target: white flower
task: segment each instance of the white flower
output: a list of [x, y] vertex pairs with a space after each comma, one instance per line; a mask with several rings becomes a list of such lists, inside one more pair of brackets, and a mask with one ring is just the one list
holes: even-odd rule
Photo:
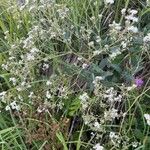
[[49, 64], [44, 63], [42, 69], [45, 70], [49, 69]]
[[112, 29], [119, 30], [117, 31], [121, 30], [121, 25], [120, 24], [115, 22], [114, 20], [113, 23], [109, 25]]
[[118, 110], [113, 108], [108, 111], [105, 111], [104, 113], [104, 117], [106, 120], [110, 120], [111, 121], [117, 117], [118, 117], [118, 112], [117, 114]]
[[77, 59], [78, 61], [82, 61], [83, 58], [82, 57], [78, 57]]
[[85, 63], [83, 64], [82, 65], [83, 70], [84, 69], [88, 68], [89, 65]]
[[110, 132], [109, 136], [110, 138], [111, 139], [115, 137], [115, 132]]
[[148, 7], [149, 5], [150, 7], [150, 0], [148, 0], [146, 2]]
[[46, 84], [48, 86], [52, 84], [52, 82], [51, 81], [47, 81]]
[[146, 35], [143, 39], [143, 43], [144, 42], [147, 43], [145, 42], [150, 42], [150, 33], [148, 33], [147, 36]]
[[89, 48], [90, 47], [93, 47], [94, 46], [94, 42], [92, 41], [88, 43]]
[[31, 98], [33, 97], [34, 93], [32, 92], [31, 91], [28, 97]]
[[49, 91], [46, 91], [46, 98], [50, 99], [52, 97]]
[[5, 108], [6, 112], [7, 111], [11, 109], [9, 105], [8, 104]]
[[12, 101], [14, 102], [10, 103], [10, 106], [13, 108], [11, 109], [16, 109], [17, 103], [16, 105], [16, 101]]
[[105, 0], [105, 2], [104, 0], [105, 4], [113, 4], [114, 2], [114, 0]]
[[104, 77], [100, 76], [96, 76], [94, 80], [93, 81], [94, 86], [98, 85], [100, 82], [100, 81], [104, 80]]
[[10, 81], [14, 84], [12, 85], [16, 85], [16, 79], [13, 77], [8, 80]]
[[83, 93], [83, 94], [79, 96], [79, 99], [84, 102], [86, 102], [89, 98], [88, 94], [87, 93]]
[[101, 39], [98, 35], [96, 38], [96, 42], [98, 43], [102, 40]]
[[92, 148], [95, 150], [104, 150], [104, 149], [103, 145], [102, 147], [99, 143], [97, 144]]
[[122, 15], [125, 15], [126, 9], [124, 7], [121, 11]]
[[124, 41], [122, 41], [121, 44], [122, 48], [126, 48], [127, 47], [127, 43]]
[[110, 58], [113, 59], [117, 58], [115, 57], [121, 54], [121, 51], [118, 49], [116, 49], [116, 50], [111, 53], [113, 54], [110, 54]]
[[99, 128], [100, 126], [100, 124], [96, 121], [94, 124], [95, 129], [96, 128]]
[[35, 48], [32, 48], [31, 51], [31, 53], [34, 53], [39, 52], [39, 49]]
[[100, 54], [102, 52], [98, 50], [94, 50], [96, 51], [93, 51], [93, 55], [95, 56]]
[[144, 116], [146, 120], [148, 125], [150, 126], [150, 114], [144, 114]]
[[132, 146], [135, 148], [140, 144], [137, 142], [132, 142]]
[[135, 84], [131, 85], [133, 86], [127, 87], [127, 91], [130, 91], [136, 88], [136, 85]]
[[134, 33], [137, 33], [138, 32], [138, 28], [134, 26], [130, 26], [129, 28], [128, 26], [128, 31], [130, 31]]
[[85, 110], [88, 106], [88, 101], [86, 101], [90, 98], [89, 97], [87, 93], [83, 93], [83, 94], [79, 96], [80, 101], [81, 99], [82, 109]]
[[20, 106], [16, 104], [16, 101], [12, 101], [14, 102], [10, 103], [11, 108], [14, 110], [20, 111], [18, 110], [20, 110]]
[[5, 96], [6, 92], [4, 91], [0, 93], [0, 97], [1, 97]]
[[133, 9], [129, 11], [132, 15], [134, 15], [138, 13], [138, 11]]
[[35, 60], [35, 56], [31, 53], [27, 53], [27, 57], [26, 55], [27, 59], [27, 61], [31, 61]]

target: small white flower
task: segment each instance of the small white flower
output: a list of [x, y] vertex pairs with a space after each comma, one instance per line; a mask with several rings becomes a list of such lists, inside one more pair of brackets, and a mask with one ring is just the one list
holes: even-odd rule
[[132, 14], [127, 16], [124, 18], [130, 21], [137, 22], [138, 22], [138, 18], [133, 16]]
[[88, 68], [89, 65], [85, 63], [83, 63], [82, 66], [83, 70], [84, 69]]
[[112, 29], [114, 29], [118, 31], [120, 31], [122, 27], [121, 26], [120, 24], [115, 22], [114, 20], [113, 23], [109, 25]]
[[124, 7], [121, 11], [122, 15], [125, 15], [126, 9]]
[[111, 140], [112, 139], [115, 137], [115, 132], [110, 132], [109, 136]]
[[129, 11], [132, 15], [134, 15], [138, 13], [138, 11], [133, 9]]
[[31, 98], [33, 97], [34, 93], [32, 92], [31, 91], [28, 97]]
[[110, 54], [110, 58], [113, 59], [117, 58], [115, 57], [121, 54], [121, 51], [118, 49], [116, 49], [116, 50], [111, 53], [113, 54]]
[[118, 112], [117, 114], [118, 110], [113, 108], [108, 111], [105, 111], [104, 113], [104, 117], [106, 120], [110, 120], [110, 121], [116, 118], [117, 116], [118, 118]]
[[27, 53], [27, 57], [26, 55], [27, 61], [31, 61], [35, 60], [35, 56], [31, 53]]
[[81, 57], [78, 57], [77, 60], [80, 61], [84, 58]]
[[92, 148], [95, 150], [104, 150], [104, 149], [103, 145], [102, 147], [99, 143], [97, 144]]
[[39, 49], [35, 48], [32, 48], [31, 51], [31, 53], [34, 53], [39, 52]]
[[88, 94], [87, 93], [83, 93], [83, 94], [79, 96], [79, 99], [84, 102], [86, 102], [89, 98]]
[[129, 28], [128, 26], [128, 31], [130, 31], [134, 33], [137, 33], [138, 32], [138, 28], [134, 26], [130, 26]]
[[144, 116], [146, 120], [148, 125], [150, 126], [150, 114], [144, 114]]
[[1, 97], [5, 96], [6, 92], [4, 91], [0, 93], [0, 97]]
[[90, 47], [93, 47], [94, 46], [94, 42], [92, 41], [88, 43], [89, 48]]
[[150, 33], [148, 33], [147, 36], [146, 35], [143, 39], [143, 42], [148, 43], [146, 42], [150, 42]]
[[87, 109], [88, 105], [88, 101], [89, 97], [87, 93], [83, 93], [83, 94], [79, 96], [79, 98], [81, 101], [82, 109], [85, 110]]
[[94, 51], [93, 52], [93, 56], [99, 55], [101, 52], [102, 51], [96, 50]]
[[124, 41], [122, 41], [121, 44], [122, 48], [126, 48], [127, 47], [127, 43]]
[[9, 105], [8, 104], [5, 108], [6, 112], [7, 111], [11, 109]]
[[150, 7], [150, 0], [148, 0], [146, 2], [148, 7], [149, 5]]
[[95, 129], [96, 128], [99, 128], [100, 126], [100, 124], [96, 121], [94, 124]]
[[51, 81], [47, 81], [46, 84], [48, 86], [52, 84], [52, 82]]
[[50, 99], [52, 97], [49, 91], [46, 91], [46, 98]]
[[100, 76], [96, 76], [94, 80], [93, 81], [94, 86], [98, 85], [100, 82], [100, 81], [104, 80], [104, 77]]
[[17, 103], [16, 105], [16, 101], [12, 101], [14, 102], [10, 103], [10, 105], [12, 109], [16, 109]]
[[105, 4], [113, 4], [114, 2], [114, 0], [105, 0], [105, 2], [104, 0]]
[[98, 43], [102, 40], [101, 39], [98, 35], [96, 38], [96, 42]]
[[132, 84], [134, 85], [127, 87], [127, 91], [130, 91], [136, 88], [137, 87], [136, 84]]
[[132, 146], [135, 148], [140, 144], [137, 142], [132, 142]]
[[45, 70], [49, 69], [49, 64], [44, 63], [42, 69]]
[[16, 79], [13, 77], [8, 80], [10, 81], [14, 84], [12, 85], [16, 85]]

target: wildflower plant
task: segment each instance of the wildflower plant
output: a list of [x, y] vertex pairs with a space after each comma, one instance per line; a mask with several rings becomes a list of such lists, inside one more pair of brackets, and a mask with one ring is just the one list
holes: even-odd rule
[[0, 17], [0, 32], [1, 38], [0, 49], [0, 101], [0, 106], [2, 125], [0, 125], [1, 131], [1, 149], [19, 148], [26, 149], [49, 149], [82, 150], [93, 149], [97, 150], [122, 149], [145, 149], [149, 147], [149, 111], [149, 75], [150, 55], [149, 51], [150, 47], [150, 31], [147, 19], [149, 16], [148, 1], [134, 2], [130, 1], [122, 2], [118, 0], [89, 1], [85, 0], [78, 1], [70, 0], [28, 0], [8, 1], [2, 0], [0, 7], [1, 12]]

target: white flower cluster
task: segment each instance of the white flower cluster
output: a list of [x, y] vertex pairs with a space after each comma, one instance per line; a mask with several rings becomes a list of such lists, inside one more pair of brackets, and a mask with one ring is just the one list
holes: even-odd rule
[[3, 102], [5, 102], [5, 98], [6, 92], [4, 91], [0, 93], [0, 100]]
[[139, 22], [138, 21], [138, 17], [134, 16], [139, 12], [136, 10], [128, 10], [129, 14], [130, 15], [125, 16], [127, 28], [127, 30], [131, 32], [136, 33], [138, 32], [138, 28], [132, 24]]
[[7, 105], [5, 108], [6, 111], [10, 110], [13, 109], [11, 110], [15, 110], [19, 111], [20, 110], [20, 106], [18, 105], [17, 105], [16, 101], [14, 101], [9, 104], [11, 105]]
[[105, 120], [111, 121], [116, 118], [119, 117], [118, 110], [113, 108], [112, 109], [108, 109], [110, 110], [104, 112], [104, 116]]
[[114, 20], [113, 23], [108, 26], [115, 30], [120, 31], [122, 27], [121, 27], [120, 23], [116, 23]]
[[104, 147], [102, 146], [98, 143], [92, 148], [95, 150], [104, 150]]
[[115, 145], [116, 145], [120, 144], [121, 140], [119, 135], [118, 135], [114, 132], [110, 132], [109, 136], [111, 140], [111, 142]]
[[69, 10], [65, 5], [64, 7], [63, 7], [59, 9], [57, 9], [57, 11], [59, 15], [60, 18], [63, 19], [66, 17], [67, 17]]
[[94, 80], [93, 79], [93, 83], [95, 87], [100, 84], [100, 81], [104, 80], [104, 77], [100, 76], [96, 76]]
[[120, 50], [121, 49], [116, 49], [116, 50], [112, 52], [109, 56], [110, 56], [110, 60], [111, 58], [112, 60], [116, 58], [116, 57], [122, 53]]
[[88, 103], [89, 97], [87, 93], [83, 93], [83, 94], [79, 96], [79, 98], [81, 101], [82, 109], [85, 110], [87, 109], [88, 105]]
[[110, 88], [107, 90], [106, 89], [104, 96], [103, 94], [104, 98], [108, 101], [106, 102], [113, 104], [111, 103], [117, 102], [121, 102], [122, 100], [122, 95], [120, 94], [118, 95], [116, 90], [112, 87]]
[[14, 87], [16, 84], [16, 78], [12, 77], [8, 80], [13, 83]]
[[134, 22], [138, 22], [138, 19], [135, 15], [139, 12], [136, 10], [129, 10], [129, 15], [125, 16], [125, 19], [129, 21], [132, 21], [134, 24]]

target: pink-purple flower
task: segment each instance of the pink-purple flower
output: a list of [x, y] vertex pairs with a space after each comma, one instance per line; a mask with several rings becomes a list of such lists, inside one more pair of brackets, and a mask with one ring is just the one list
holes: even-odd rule
[[135, 78], [135, 83], [137, 87], [142, 87], [144, 83], [143, 79], [141, 78]]

